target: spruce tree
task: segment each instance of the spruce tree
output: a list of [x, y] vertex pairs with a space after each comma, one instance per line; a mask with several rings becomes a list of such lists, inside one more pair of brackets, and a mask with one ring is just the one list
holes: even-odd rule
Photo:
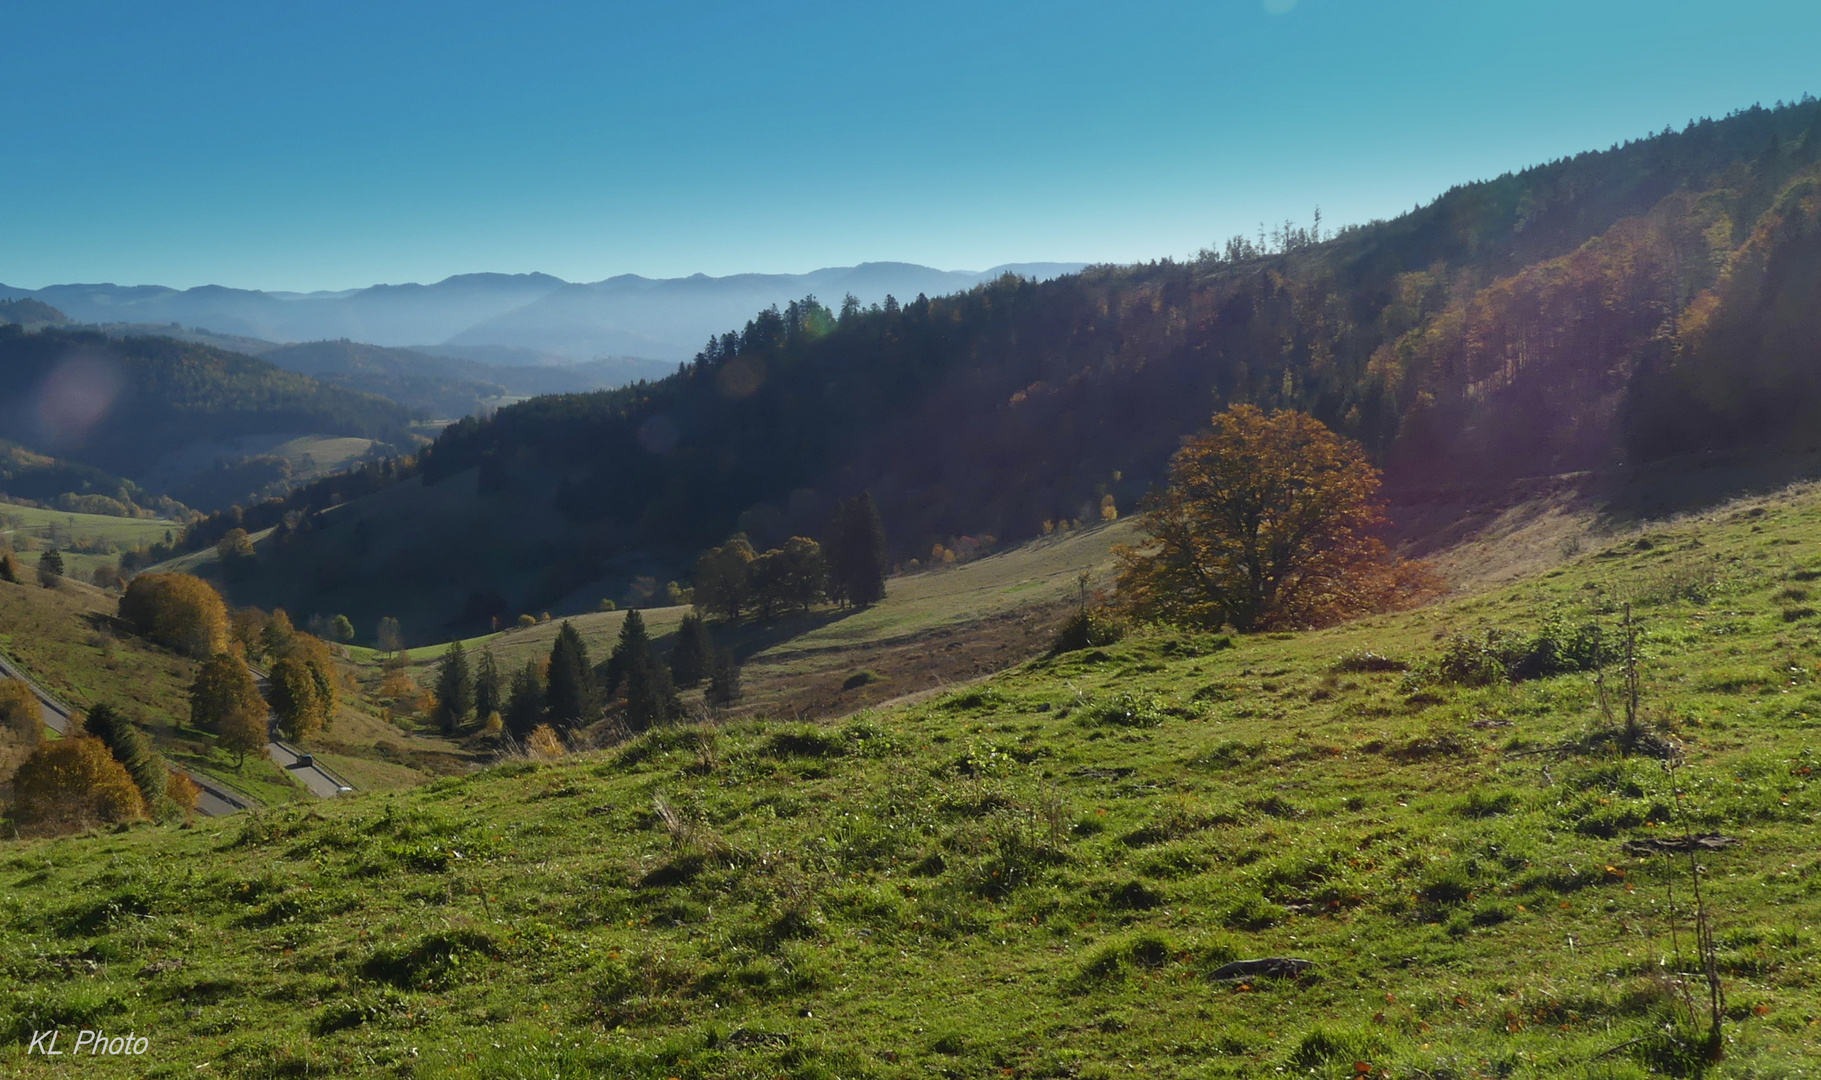
[[616, 694], [634, 668], [647, 662], [651, 653], [650, 641], [641, 614], [634, 609], [627, 612], [618, 639], [606, 665], [606, 689], [608, 694]]
[[544, 691], [538, 665], [532, 660], [516, 673], [512, 679], [511, 693], [503, 717], [506, 728], [516, 738], [523, 741], [538, 727], [544, 723]]
[[168, 779], [168, 767], [162, 757], [155, 752], [149, 739], [138, 726], [109, 705], [103, 703], [95, 705], [88, 713], [84, 722], [84, 730], [104, 743], [114, 757], [128, 772], [149, 806], [155, 806], [164, 796]]
[[669, 669], [648, 652], [631, 666], [626, 675], [626, 705], [625, 718], [628, 727], [635, 731], [647, 730], [660, 723], [681, 717], [683, 710], [672, 682]]
[[741, 673], [739, 664], [730, 651], [722, 651], [716, 657], [711, 680], [706, 693], [707, 699], [711, 704], [726, 705], [738, 700], [741, 695], [740, 677]]
[[490, 648], [484, 651], [478, 663], [474, 681], [474, 708], [476, 716], [483, 721], [494, 712], [504, 714], [506, 701], [504, 680], [498, 668], [495, 656]]
[[550, 656], [549, 673], [545, 699], [547, 721], [562, 731], [594, 722], [600, 710], [599, 697], [585, 643], [569, 621], [565, 620], [561, 626]]
[[685, 615], [679, 629], [677, 641], [670, 655], [670, 670], [676, 685], [683, 688], [692, 688], [700, 684], [711, 672], [714, 656], [714, 650], [706, 622], [698, 613], [692, 611]]
[[65, 564], [61, 555], [54, 547], [43, 552], [38, 562], [38, 576], [40, 584], [46, 588], [55, 588], [65, 572]]
[[868, 606], [884, 598], [885, 578], [889, 568], [888, 551], [883, 522], [869, 493], [863, 493], [854, 499], [841, 501], [832, 521], [824, 551], [828, 566], [829, 593], [831, 598], [858, 607]]
[[475, 693], [464, 649], [460, 641], [451, 643], [440, 661], [435, 691], [437, 698], [437, 717], [445, 734], [453, 735], [475, 705]]

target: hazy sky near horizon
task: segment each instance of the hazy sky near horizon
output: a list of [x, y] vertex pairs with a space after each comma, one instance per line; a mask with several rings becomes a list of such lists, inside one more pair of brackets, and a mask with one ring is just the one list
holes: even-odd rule
[[1455, 185], [1744, 107], [1821, 91], [1821, 5], [1809, 0], [1529, 0], [1239, 0], [858, 5], [822, 2], [284, 2], [62, 1], [5, 7], [9, 54], [0, 68], [0, 282], [21, 287], [99, 281], [307, 290], [438, 279], [455, 273], [545, 271], [566, 279], [785, 271], [892, 259], [961, 270], [1034, 260], [1130, 261], [1188, 254], [1264, 222], [1306, 221], [1318, 203], [1328, 225], [1393, 216]]

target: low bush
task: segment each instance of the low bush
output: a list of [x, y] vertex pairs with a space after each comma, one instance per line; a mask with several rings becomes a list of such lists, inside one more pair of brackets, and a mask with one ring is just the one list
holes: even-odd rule
[[1110, 645], [1120, 640], [1124, 635], [1124, 629], [1117, 621], [1101, 613], [1083, 606], [1073, 614], [1058, 631], [1052, 643], [1049, 655], [1056, 656], [1065, 653]]
[[1407, 671], [1410, 665], [1406, 662], [1365, 650], [1357, 650], [1338, 657], [1331, 666], [1332, 671], [1340, 673], [1398, 672]]
[[1610, 657], [1611, 648], [1600, 625], [1590, 622], [1571, 629], [1553, 622], [1531, 636], [1490, 628], [1480, 635], [1456, 634], [1447, 641], [1431, 672], [1442, 683], [1469, 686], [1486, 686], [1501, 682], [1511, 683], [1597, 669]]

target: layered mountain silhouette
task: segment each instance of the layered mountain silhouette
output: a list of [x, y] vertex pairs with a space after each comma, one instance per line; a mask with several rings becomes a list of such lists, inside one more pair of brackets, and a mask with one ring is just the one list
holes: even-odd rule
[[1010, 272], [1042, 281], [1081, 269], [1081, 263], [1008, 264], [985, 271], [944, 271], [906, 263], [868, 263], [801, 274], [750, 274], [659, 279], [624, 275], [593, 283], [570, 283], [546, 274], [466, 274], [429, 284], [380, 285], [339, 292], [287, 293], [204, 286], [181, 290], [157, 285], [64, 284], [34, 290], [0, 285], [0, 300], [34, 300], [52, 306], [77, 322], [103, 324], [176, 324], [278, 343], [347, 339], [381, 346], [405, 347], [499, 365], [630, 357], [676, 362], [692, 357], [708, 337], [740, 324], [756, 310], [814, 293], [835, 305], [849, 292], [864, 304], [960, 291]]

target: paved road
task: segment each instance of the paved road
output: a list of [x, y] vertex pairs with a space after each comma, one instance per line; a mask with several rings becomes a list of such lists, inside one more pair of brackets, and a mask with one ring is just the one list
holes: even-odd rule
[[[274, 762], [304, 785], [307, 790], [319, 797], [330, 798], [352, 791], [353, 787], [342, 778], [316, 763], [312, 755], [278, 738], [275, 717], [269, 717], [268, 727], [271, 738], [267, 745], [267, 752]], [[263, 695], [269, 693], [269, 680], [267, 674], [249, 664], [246, 668], [255, 678]]]
[[[277, 765], [299, 781], [306, 789], [318, 797], [329, 798], [354, 790], [347, 781], [315, 762], [311, 755], [273, 736], [266, 746], [267, 753]], [[198, 802], [198, 810], [208, 816], [220, 816], [257, 805], [251, 797], [229, 790], [217, 780], [195, 772], [183, 770], [203, 790]], [[69, 708], [49, 695], [4, 658], [0, 656], [0, 676], [24, 681], [38, 697], [45, 724], [61, 734], [67, 729], [71, 714]], [[265, 674], [249, 667], [264, 689], [266, 683]]]
[[275, 738], [267, 745], [268, 752], [275, 762], [297, 779], [310, 791], [319, 797], [330, 798], [353, 790], [352, 786], [343, 779], [315, 762], [311, 755]]
[[[197, 810], [208, 816], [222, 816], [257, 805], [249, 797], [227, 790], [218, 780], [187, 770], [183, 770], [201, 790]], [[65, 732], [70, 722], [71, 713], [68, 707], [50, 696], [4, 658], [0, 656], [0, 676], [24, 681], [38, 698], [44, 723], [60, 734]]]

